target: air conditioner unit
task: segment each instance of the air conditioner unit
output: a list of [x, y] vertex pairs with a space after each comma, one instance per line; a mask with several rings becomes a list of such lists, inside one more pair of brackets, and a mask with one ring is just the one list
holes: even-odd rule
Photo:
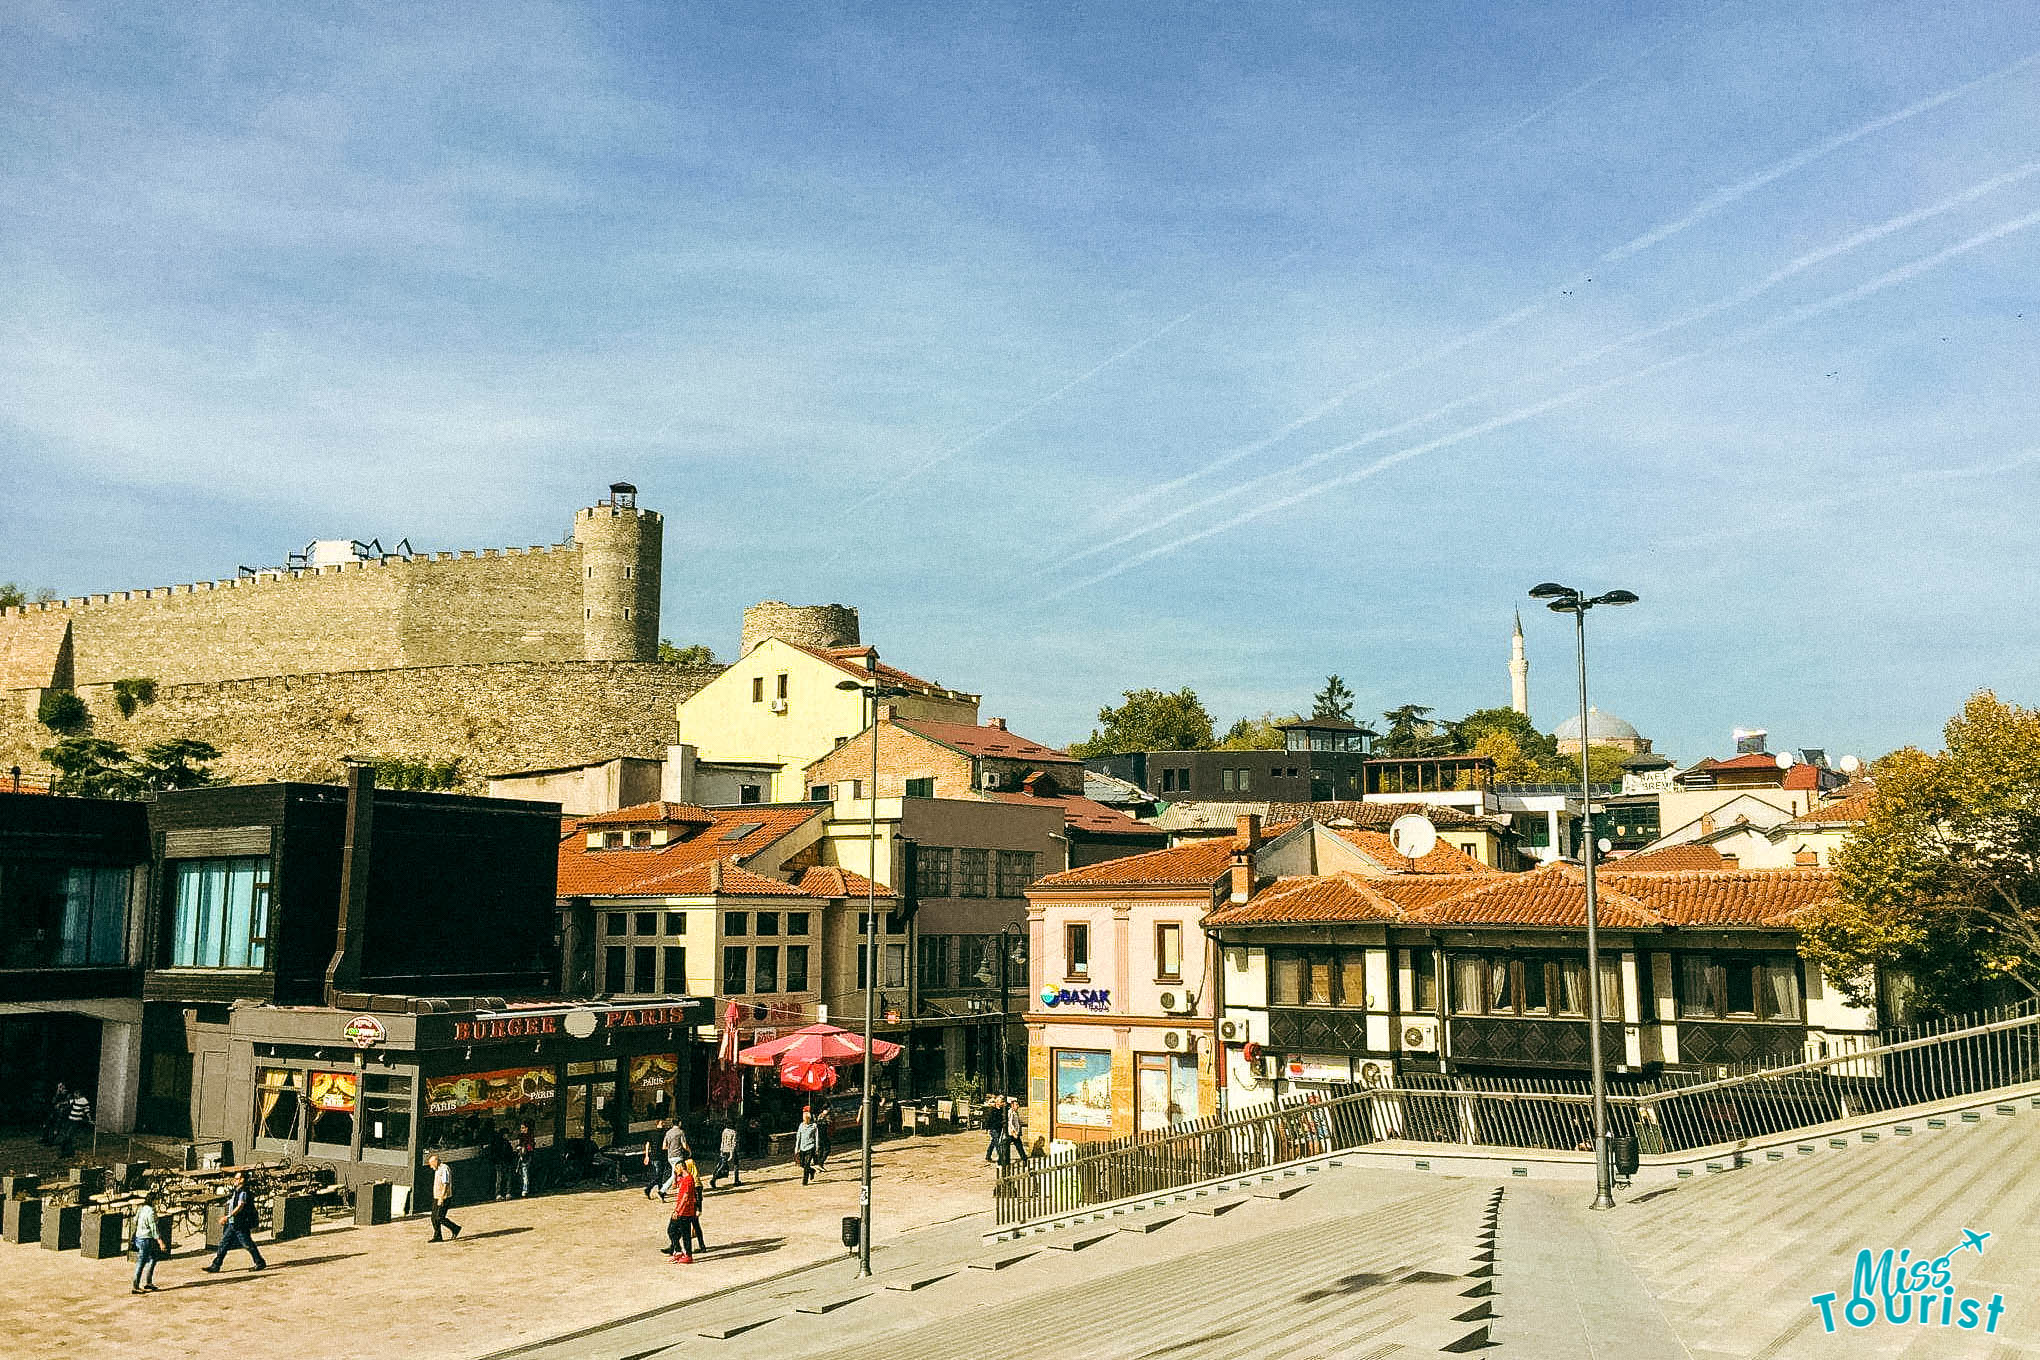
[[788, 710], [788, 704], [785, 698], [773, 698], [769, 704], [769, 710], [776, 714], [785, 714]]
[[1196, 1005], [1196, 996], [1188, 991], [1165, 990], [1159, 994], [1159, 1005], [1163, 1012], [1170, 1014], [1186, 1015], [1194, 1012]]
[[1402, 1023], [1402, 1047], [1405, 1051], [1438, 1052], [1438, 1021], [1434, 1018], [1425, 1018], [1405, 1019]]
[[1222, 1041], [1230, 1043], [1245, 1043], [1249, 1037], [1249, 1023], [1244, 1019], [1222, 1019], [1219, 1023], [1219, 1034]]
[[1394, 1086], [1392, 1063], [1384, 1061], [1365, 1061], [1357, 1064], [1356, 1077], [1361, 1084], [1368, 1087], [1381, 1088]]
[[1278, 1055], [1263, 1053], [1256, 1062], [1256, 1074], [1264, 1079], [1271, 1080], [1278, 1079], [1282, 1074], [1282, 1060]]
[[981, 787], [985, 789], [996, 789], [1002, 787], [1002, 777], [1000, 773], [993, 771], [985, 771], [981, 777]]
[[1162, 1033], [1162, 1044], [1166, 1050], [1173, 1053], [1187, 1053], [1195, 1051], [1196, 1037], [1194, 1031], [1179, 1029], [1170, 1029]]

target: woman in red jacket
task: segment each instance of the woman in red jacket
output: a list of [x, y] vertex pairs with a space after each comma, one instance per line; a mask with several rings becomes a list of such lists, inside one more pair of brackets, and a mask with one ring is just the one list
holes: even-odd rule
[[700, 1191], [694, 1161], [686, 1161], [673, 1186], [673, 1207], [668, 1229], [669, 1245], [669, 1259], [676, 1263], [692, 1263], [693, 1257], [689, 1249], [692, 1239], [698, 1232], [698, 1217], [700, 1201]]

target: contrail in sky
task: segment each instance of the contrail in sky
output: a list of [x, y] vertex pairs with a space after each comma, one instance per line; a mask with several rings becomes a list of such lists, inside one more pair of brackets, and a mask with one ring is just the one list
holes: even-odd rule
[[1815, 302], [1803, 304], [1709, 344], [1655, 362], [1638, 369], [1592, 383], [1379, 458], [1364, 468], [1316, 483], [1272, 501], [1261, 503], [1224, 521], [1151, 548], [1091, 576], [1044, 595], [1044, 602], [1057, 600], [1187, 546], [1316, 497], [1332, 489], [1366, 480], [1403, 462], [1536, 417], [1547, 412], [1712, 355], [1774, 331], [1831, 312], [1905, 282], [1959, 256], [2040, 223], [2040, 211], [2004, 221], [1969, 238], [1880, 275], [1867, 282]]
[[1535, 374], [1524, 375], [1459, 398], [1290, 464], [1215, 492], [1110, 539], [1067, 556], [1063, 561], [1070, 564], [1107, 551], [1226, 501], [1432, 421], [1523, 384], [1559, 376], [1628, 347], [1645, 342], [1745, 304], [1798, 275], [1832, 259], [1970, 203], [2040, 173], [2039, 159], [1985, 180], [1937, 202], [1855, 232], [1798, 257], [1763, 278], [1728, 295], [1659, 324], [1632, 332]]
[[[1930, 111], [2039, 62], [2038, 51], [1993, 72], [1949, 88], [1796, 152], [1701, 202], [1681, 217], [1660, 224], [1598, 258], [1605, 265], [1633, 257], [1721, 212], [1761, 188], [1795, 172], [1848, 145]], [[1407, 362], [1357, 382], [1268, 435], [1229, 450], [1201, 466], [1148, 489], [1134, 493], [1100, 512], [1100, 521], [1107, 524], [1191, 483], [1262, 451], [1334, 411], [1356, 395], [1516, 325], [1541, 312], [1569, 290], [1558, 286], [1533, 302], [1483, 324]], [[1080, 549], [1066, 560], [1081, 560], [1126, 540]], [[1586, 89], [1583, 85], [1554, 104]]]

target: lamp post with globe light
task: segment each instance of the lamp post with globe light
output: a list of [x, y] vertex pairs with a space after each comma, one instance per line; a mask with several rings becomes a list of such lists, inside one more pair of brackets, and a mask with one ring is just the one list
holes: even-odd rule
[[1529, 597], [1545, 601], [1551, 611], [1572, 614], [1575, 620], [1579, 695], [1581, 784], [1583, 799], [1583, 859], [1586, 924], [1587, 981], [1596, 1193], [1592, 1208], [1614, 1208], [1606, 1076], [1602, 1040], [1603, 1011], [1599, 960], [1596, 873], [1596, 842], [1593, 824], [1593, 797], [1589, 766], [1590, 734], [1584, 621], [1587, 611], [1596, 606], [1637, 603], [1638, 596], [1624, 589], [1589, 597], [1572, 588], [1548, 581], [1531, 589]]

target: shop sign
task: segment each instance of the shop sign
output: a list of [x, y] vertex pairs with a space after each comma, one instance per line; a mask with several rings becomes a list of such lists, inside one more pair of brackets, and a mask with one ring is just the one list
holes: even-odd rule
[[1284, 1075], [1289, 1081], [1335, 1083], [1345, 1083], [1352, 1079], [1351, 1061], [1345, 1057], [1311, 1056], [1291, 1057], [1284, 1067]]
[[1112, 1108], [1111, 1075], [1111, 1053], [1103, 1051], [1057, 1050], [1055, 1054], [1057, 1092], [1053, 1119], [1057, 1127], [1110, 1128]]
[[453, 1022], [453, 1042], [483, 1042], [492, 1040], [543, 1037], [564, 1032], [574, 1038], [586, 1038], [594, 1034], [598, 1013], [600, 1029], [614, 1029], [697, 1024], [697, 1017], [690, 1008], [682, 1006], [652, 1006], [516, 1015]]
[[355, 1109], [358, 1086], [357, 1075], [351, 1072], [315, 1071], [310, 1074], [310, 1102], [314, 1108], [328, 1111], [351, 1112]]
[[1050, 1008], [1075, 1006], [1096, 1012], [1110, 1011], [1110, 989], [1081, 988], [1075, 989], [1044, 986], [1039, 995], [1044, 1006]]
[[662, 1089], [670, 1086], [677, 1078], [678, 1054], [654, 1054], [631, 1057], [629, 1064], [629, 1081], [632, 1088], [645, 1089]]
[[686, 1025], [696, 1024], [696, 1019], [687, 1007], [661, 1006], [645, 1008], [607, 1011], [603, 1015], [604, 1028]]
[[350, 1019], [343, 1029], [343, 1036], [358, 1049], [367, 1049], [387, 1041], [387, 1031], [382, 1021], [374, 1015], [364, 1014]]
[[431, 1079], [427, 1083], [427, 1112], [434, 1115], [454, 1114], [499, 1109], [555, 1099], [555, 1081], [552, 1067], [512, 1069]]

